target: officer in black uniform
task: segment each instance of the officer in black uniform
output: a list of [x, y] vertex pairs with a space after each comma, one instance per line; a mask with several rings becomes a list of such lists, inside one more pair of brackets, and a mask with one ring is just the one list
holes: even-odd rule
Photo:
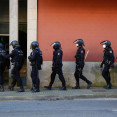
[[114, 55], [113, 51], [111, 47], [111, 42], [107, 40], [104, 41], [100, 43], [103, 45], [104, 51], [104, 55], [103, 60], [100, 66], [102, 68], [103, 67], [102, 75], [106, 81], [107, 85], [105, 88], [107, 89], [111, 89], [112, 86], [111, 81], [109, 69], [115, 66], [113, 66], [114, 62]]
[[60, 81], [61, 79], [62, 84], [62, 88], [59, 89], [62, 90], [66, 90], [66, 85], [62, 70], [62, 59], [63, 53], [61, 49], [61, 45], [60, 42], [57, 41], [52, 44], [50, 45], [52, 46], [54, 50], [53, 55], [53, 60], [52, 69], [51, 80], [49, 86], [47, 86], [43, 87], [49, 90], [51, 90], [51, 88], [54, 82], [56, 74], [60, 75], [59, 76]]
[[16, 91], [19, 92], [24, 92], [24, 90], [21, 78], [20, 77], [20, 71], [23, 65], [24, 61], [24, 57], [23, 52], [20, 48], [20, 46], [18, 42], [17, 41], [13, 41], [9, 44], [12, 45], [13, 49], [12, 52], [6, 57], [11, 57], [11, 62], [13, 66], [13, 68], [11, 72], [12, 75], [13, 73], [13, 78], [12, 85], [8, 87], [10, 91], [11, 90], [14, 90], [14, 87], [16, 84], [17, 81], [19, 87], [21, 87]]
[[7, 58], [6, 60], [6, 55], [7, 55], [5, 50], [3, 49], [3, 45], [4, 44], [0, 43], [0, 91], [3, 92], [4, 90], [4, 88], [3, 83], [4, 85], [3, 75], [6, 65], [8, 69], [10, 64], [9, 65], [8, 60]]
[[77, 52], [75, 56], [76, 60], [76, 67], [74, 75], [76, 80], [76, 86], [71, 89], [80, 89], [79, 81], [79, 77], [80, 78], [86, 82], [88, 84], [87, 89], [89, 89], [91, 87], [92, 83], [92, 82], [88, 80], [85, 76], [82, 75], [82, 73], [84, 66], [85, 53], [85, 49], [83, 48], [84, 44], [83, 40], [82, 39], [78, 39], [74, 42], [78, 48]]
[[33, 85], [32, 90], [32, 92], [39, 92], [40, 90], [39, 91], [40, 83], [39, 74], [38, 70], [41, 70], [41, 66], [43, 62], [42, 53], [42, 51], [40, 51], [38, 42], [36, 41], [34, 41], [32, 42], [30, 48], [31, 46], [32, 51], [29, 57], [28, 58], [31, 63], [32, 68], [31, 75]]

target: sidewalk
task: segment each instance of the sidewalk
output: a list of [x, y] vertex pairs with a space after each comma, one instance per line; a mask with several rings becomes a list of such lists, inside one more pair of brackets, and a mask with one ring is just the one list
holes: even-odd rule
[[25, 92], [19, 93], [18, 93], [15, 91], [8, 91], [8, 89], [5, 90], [5, 92], [0, 92], [0, 101], [13, 100], [67, 100], [84, 99], [91, 99], [108, 98], [117, 98], [117, 87], [112, 88], [114, 89], [107, 90], [101, 87], [93, 87], [90, 89], [67, 89], [67, 91], [60, 91], [57, 89], [53, 88], [53, 90], [49, 90], [41, 89], [41, 92], [36, 93], [32, 93], [29, 89], [26, 89]]

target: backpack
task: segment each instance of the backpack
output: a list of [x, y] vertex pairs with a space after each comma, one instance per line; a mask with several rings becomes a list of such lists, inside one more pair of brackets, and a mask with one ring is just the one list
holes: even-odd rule
[[37, 67], [38, 70], [41, 70], [41, 66], [43, 63], [42, 50], [41, 52], [38, 48], [36, 59]]

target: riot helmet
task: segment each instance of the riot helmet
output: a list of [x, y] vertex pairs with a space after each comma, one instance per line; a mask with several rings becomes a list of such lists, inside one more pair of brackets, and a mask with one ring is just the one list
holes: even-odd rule
[[2, 48], [4, 47], [2, 43], [0, 43], [0, 49], [4, 49]]
[[110, 47], [111, 47], [111, 42], [107, 40], [103, 41], [99, 44], [101, 44], [103, 45], [103, 48]]
[[56, 50], [61, 48], [61, 43], [57, 41], [53, 43], [49, 46], [52, 46], [54, 50], [55, 49]]
[[85, 46], [84, 43], [84, 41], [82, 39], [78, 39], [75, 41], [74, 42], [78, 47], [81, 46]]
[[30, 46], [30, 49], [34, 49], [39, 48], [39, 45], [37, 41], [33, 41]]
[[19, 42], [15, 40], [11, 42], [10, 45], [11, 47], [11, 44], [13, 48], [18, 47], [20, 47], [19, 43], [17, 43]]

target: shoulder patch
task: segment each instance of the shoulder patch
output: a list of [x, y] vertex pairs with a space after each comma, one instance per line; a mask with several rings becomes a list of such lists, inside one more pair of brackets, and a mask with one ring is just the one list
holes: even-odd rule
[[60, 55], [60, 53], [57, 54]]
[[83, 50], [80, 52], [83, 53]]
[[109, 52], [112, 53], [112, 51]]

